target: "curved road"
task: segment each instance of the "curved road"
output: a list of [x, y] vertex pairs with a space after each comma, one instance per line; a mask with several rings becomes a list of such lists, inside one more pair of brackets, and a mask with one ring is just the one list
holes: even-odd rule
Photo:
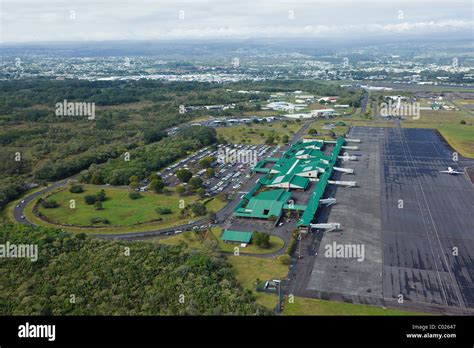
[[[217, 226], [213, 224], [211, 225], [206, 218], [194, 221], [194, 223], [175, 226], [164, 229], [157, 229], [139, 232], [132, 232], [113, 234], [108, 234], [94, 233], [90, 235], [98, 238], [107, 239], [137, 240], [144, 239], [156, 236], [165, 236], [173, 234], [177, 230], [193, 229], [195, 226], [199, 227], [204, 225], [209, 226]], [[27, 204], [49, 192], [67, 185], [70, 181], [75, 179], [77, 175], [72, 176], [72, 177], [58, 181], [45, 188], [25, 197], [21, 203], [14, 207], [13, 213], [14, 217], [17, 222], [33, 226], [38, 226], [24, 218], [24, 209]], [[236, 193], [234, 199], [230, 201], [220, 210], [216, 213], [217, 217], [217, 221], [219, 225], [229, 224], [229, 218], [231, 218], [233, 210], [240, 200], [240, 194]], [[286, 228], [275, 227], [271, 234], [282, 238], [285, 244], [281, 249], [275, 252], [267, 254], [249, 254], [242, 252], [239, 254], [250, 256], [268, 258], [277, 256], [283, 254], [290, 236], [286, 232]], [[299, 131], [295, 133], [288, 145], [281, 148], [280, 152], [286, 151], [289, 147], [301, 138], [312, 122], [312, 120], [303, 124]], [[255, 183], [255, 178], [262, 175], [254, 175], [241, 187], [240, 192], [247, 192], [252, 188]]]

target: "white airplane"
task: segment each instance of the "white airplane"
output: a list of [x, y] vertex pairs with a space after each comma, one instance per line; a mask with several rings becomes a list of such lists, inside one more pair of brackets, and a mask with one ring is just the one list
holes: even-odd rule
[[448, 170], [442, 171], [438, 171], [441, 173], [454, 174], [452, 175], [457, 174], [464, 174], [462, 173], [464, 172], [454, 171], [452, 167], [448, 167]]

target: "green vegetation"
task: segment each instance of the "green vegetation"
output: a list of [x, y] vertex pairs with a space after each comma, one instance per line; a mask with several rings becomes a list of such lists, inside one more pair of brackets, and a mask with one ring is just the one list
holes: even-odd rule
[[301, 128], [302, 124], [293, 120], [286, 120], [282, 121], [278, 121], [269, 123], [265, 122], [255, 124], [240, 126], [219, 127], [217, 130], [218, 138], [224, 140], [229, 143], [268, 144], [272, 144], [275, 142], [281, 142], [284, 136], [286, 135], [290, 138], [296, 132]]
[[200, 249], [204, 247], [206, 241], [214, 241], [221, 251], [230, 253], [234, 253], [235, 246], [239, 248], [239, 253], [244, 254], [266, 254], [275, 252], [284, 247], [284, 241], [276, 236], [270, 236], [268, 248], [262, 248], [252, 243], [243, 248], [238, 244], [226, 243], [220, 239], [222, 228], [213, 227], [210, 232], [208, 231], [191, 231], [176, 235], [164, 238], [157, 238], [151, 239], [151, 241], [162, 244], [175, 245], [182, 241], [186, 242], [192, 248], [196, 248]]
[[[130, 226], [156, 220], [161, 217], [158, 227], [165, 227], [187, 222], [184, 218], [179, 215], [181, 200], [186, 204], [190, 204], [198, 198], [195, 196], [190, 196], [180, 197], [172, 192], [168, 194], [145, 193], [131, 192], [128, 189], [109, 187], [98, 193], [100, 194], [94, 194], [95, 186], [85, 184], [83, 193], [72, 194], [67, 190], [61, 190], [51, 195], [47, 201], [53, 200], [59, 203], [59, 208], [46, 210], [43, 206], [38, 206], [38, 211], [44, 220], [54, 224], [81, 226], [89, 226], [91, 218], [96, 217], [105, 218], [109, 220], [111, 226]], [[102, 204], [102, 209], [98, 211], [94, 205], [97, 201]], [[70, 199], [75, 199], [75, 208], [70, 209]], [[140, 195], [140, 199], [130, 199], [130, 195], [136, 196], [136, 194]]]
[[378, 307], [366, 305], [352, 304], [333, 301], [295, 297], [294, 299], [294, 303], [288, 303], [288, 299], [286, 300], [283, 312], [283, 315], [331, 315], [340, 316], [347, 315], [345, 316], [353, 315], [366, 316], [370, 315], [381, 316], [389, 316], [422, 315], [423, 313], [410, 312], [392, 309], [386, 309]]
[[256, 292], [256, 280], [264, 281], [274, 279], [282, 279], [286, 278], [288, 271], [288, 266], [283, 265], [276, 260], [272, 259], [267, 259], [245, 256], [229, 256], [228, 261], [232, 266], [233, 270], [238, 281], [244, 288], [252, 291], [258, 303], [272, 310], [276, 307], [278, 301], [276, 295], [266, 293]]
[[71, 234], [48, 228], [34, 228], [17, 225], [2, 225], [0, 237], [0, 243], [33, 244], [38, 246], [37, 261], [33, 263], [30, 258], [16, 258], [0, 261], [2, 284], [0, 288], [0, 315], [229, 315], [253, 315], [270, 314], [268, 310], [256, 303], [250, 292], [242, 289], [238, 284], [228, 263], [213, 250], [189, 251], [183, 244], [174, 246], [156, 245], [150, 243], [106, 241], [89, 238], [83, 234]]

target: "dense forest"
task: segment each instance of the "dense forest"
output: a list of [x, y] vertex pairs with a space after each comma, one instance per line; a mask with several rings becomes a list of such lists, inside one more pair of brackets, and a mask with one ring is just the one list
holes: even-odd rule
[[1, 225], [0, 245], [38, 244], [38, 258], [35, 262], [28, 258], [0, 258], [0, 315], [261, 315], [270, 314], [267, 310], [256, 303], [250, 291], [243, 290], [235, 280], [231, 267], [219, 253], [216, 245], [210, 244], [202, 251], [190, 251], [184, 243], [174, 246], [167, 246], [141, 242], [104, 241], [90, 238], [82, 234], [70, 234], [49, 228], [35, 228], [17, 225]]
[[165, 138], [160, 141], [130, 151], [130, 160], [126, 161], [122, 158], [113, 159], [108, 161], [102, 165], [92, 165], [89, 169], [82, 172], [78, 178], [80, 182], [95, 184], [126, 185], [130, 183], [129, 178], [134, 175], [141, 179], [145, 178], [168, 165], [187, 154], [187, 151], [196, 150], [208, 145], [214, 144], [217, 139], [215, 129], [204, 127], [194, 126], [190, 126], [179, 131], [177, 135]]

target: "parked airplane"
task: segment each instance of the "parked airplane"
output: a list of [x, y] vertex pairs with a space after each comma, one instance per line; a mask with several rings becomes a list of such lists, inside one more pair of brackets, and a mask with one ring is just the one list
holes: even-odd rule
[[448, 170], [443, 171], [439, 171], [440, 173], [455, 174], [463, 174], [463, 172], [455, 171], [454, 171], [452, 167], [448, 167]]

